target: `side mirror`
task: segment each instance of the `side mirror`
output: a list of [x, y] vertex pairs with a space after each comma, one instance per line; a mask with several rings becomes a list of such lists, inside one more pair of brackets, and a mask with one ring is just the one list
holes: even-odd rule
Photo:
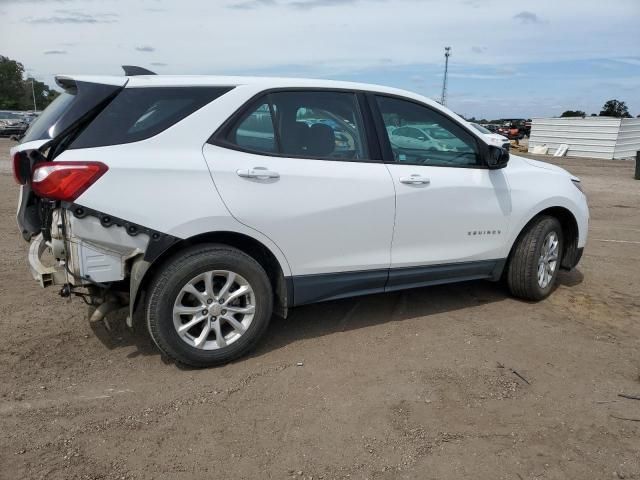
[[498, 169], [503, 168], [507, 165], [509, 158], [509, 152], [502, 148], [489, 145], [485, 161], [486, 165], [491, 169]]

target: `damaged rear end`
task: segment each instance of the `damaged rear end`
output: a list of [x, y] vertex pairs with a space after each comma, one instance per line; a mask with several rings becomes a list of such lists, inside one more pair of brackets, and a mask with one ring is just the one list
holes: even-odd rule
[[[57, 76], [56, 81], [64, 91], [42, 114], [26, 133], [20, 144], [11, 150], [15, 180], [21, 185], [17, 222], [25, 240], [31, 242], [29, 261], [34, 278], [44, 287], [58, 285], [62, 296], [80, 295], [91, 303], [100, 305], [97, 312], [106, 314], [104, 304], [123, 304], [134, 298], [145, 271], [167, 248], [180, 240], [171, 235], [114, 215], [114, 211], [142, 221], [148, 219], [140, 196], [130, 195], [137, 187], [143, 188], [147, 179], [147, 168], [133, 168], [133, 178], [123, 171], [123, 165], [135, 165], [139, 153], [147, 142], [198, 110], [229, 91], [233, 87], [140, 85], [131, 87], [129, 77], [79, 77]], [[190, 170], [192, 174], [209, 187], [210, 177], [203, 177], [199, 170]], [[199, 145], [195, 155], [206, 170]], [[127, 204], [128, 198], [138, 198], [138, 203]], [[154, 194], [149, 194], [149, 205], [153, 205]], [[156, 198], [165, 189], [154, 190]], [[162, 175], [162, 181], [170, 177]]]
[[20, 143], [11, 150], [15, 181], [21, 185], [17, 215], [17, 222], [24, 239], [31, 242], [28, 258], [32, 274], [42, 287], [58, 285], [63, 296], [74, 294], [88, 297], [92, 303], [105, 303], [107, 290], [118, 296], [118, 284], [127, 278], [126, 266], [128, 260], [145, 252], [149, 238], [147, 234], [129, 235], [125, 228], [107, 229], [116, 221], [93, 216], [84, 208], [74, 204], [75, 200], [108, 171], [108, 166], [98, 161], [56, 161], [56, 159], [125, 87], [128, 78], [108, 77], [99, 81], [59, 76], [55, 81], [64, 91], [31, 126]]

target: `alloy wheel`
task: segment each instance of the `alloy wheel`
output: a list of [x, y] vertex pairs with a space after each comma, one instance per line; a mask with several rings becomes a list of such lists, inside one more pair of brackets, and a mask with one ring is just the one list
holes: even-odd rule
[[186, 283], [177, 295], [173, 309], [173, 323], [176, 331], [181, 339], [190, 346], [205, 350], [213, 350], [223, 348], [237, 341], [247, 330], [253, 321], [256, 305], [253, 289], [247, 280], [237, 273], [226, 270], [214, 270], [199, 274]]
[[543, 289], [548, 287], [552, 280], [558, 263], [559, 239], [557, 233], [551, 230], [546, 236], [544, 240], [540, 256], [538, 262], [538, 274], [537, 272], [538, 285]]

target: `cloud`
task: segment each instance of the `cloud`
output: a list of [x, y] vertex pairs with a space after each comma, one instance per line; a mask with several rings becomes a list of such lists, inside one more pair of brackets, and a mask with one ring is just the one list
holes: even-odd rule
[[636, 66], [640, 66], [640, 58], [628, 57], [624, 57], [620, 58], [616, 58], [610, 59], [613, 61]]
[[358, 0], [296, 0], [287, 4], [287, 6], [303, 10], [308, 10], [320, 7], [341, 6], [339, 5], [352, 4]]
[[302, 10], [309, 10], [320, 7], [340, 6], [343, 5], [354, 4], [360, 0], [298, 0], [288, 1], [266, 0], [247, 0], [227, 5], [227, 8], [238, 10], [251, 10], [267, 6], [282, 6]]
[[43, 52], [44, 55], [66, 55], [68, 51], [64, 50], [48, 50]]
[[276, 6], [277, 2], [274, 0], [250, 0], [227, 5], [227, 8], [237, 10], [250, 10], [258, 8], [265, 6]]
[[151, 62], [151, 65], [153, 66], [164, 67], [169, 65], [167, 63], [159, 62]]
[[[48, 3], [52, 0], [0, 0], [0, 5], [4, 4], [21, 3]], [[54, 0], [55, 2], [60, 3], [64, 3], [73, 1], [75, 0]]]
[[508, 76], [519, 75], [519, 74], [518, 70], [514, 67], [509, 65], [503, 65], [495, 68], [495, 72], [502, 75]]
[[148, 53], [156, 51], [155, 50], [155, 48], [151, 46], [146, 45], [142, 46], [138, 46], [134, 49], [140, 52], [144, 52]]
[[459, 78], [479, 80], [492, 80], [503, 79], [513, 76], [508, 74], [501, 74], [497, 73], [495, 74], [487, 73], [489, 74], [481, 73], [459, 73], [453, 72], [448, 75], [454, 78]]
[[527, 11], [523, 11], [513, 16], [513, 19], [517, 20], [522, 24], [540, 24], [544, 22], [534, 13]]
[[[11, 53], [50, 85], [60, 68], [90, 74], [118, 73], [121, 63], [138, 63], [160, 73], [296, 76], [355, 80], [417, 90], [439, 98], [444, 65], [443, 46], [451, 46], [449, 103], [454, 107], [463, 90], [483, 104], [464, 110], [465, 114], [494, 116], [544, 115], [553, 113], [549, 105], [566, 104], [567, 109], [576, 107], [589, 112], [598, 110], [606, 98], [623, 98], [636, 116], [640, 111], [640, 90], [622, 91], [636, 84], [599, 85], [595, 82], [621, 78], [640, 79], [637, 22], [638, 0], [623, 0], [618, 2], [568, 1], [521, 2], [511, 9], [483, 0], [191, 0], [187, 2], [106, 0], [0, 0], [0, 10], [6, 11], [0, 31], [0, 47], [11, 38], [28, 38], [29, 42], [19, 42]], [[201, 61], [211, 56], [212, 43], [221, 38], [236, 38], [241, 29], [242, 39], [216, 51], [214, 61]], [[502, 96], [510, 105], [503, 108], [490, 100], [492, 95]], [[184, 55], [183, 43], [175, 39], [188, 39], [190, 55]], [[149, 45], [156, 50], [142, 53], [134, 48]], [[67, 55], [42, 53], [53, 49], [68, 51]], [[597, 66], [596, 61], [609, 63], [615, 70]], [[207, 19], [215, 18], [215, 28], [212, 32]], [[545, 103], [545, 96], [554, 100]]]
[[23, 21], [30, 24], [86, 24], [109, 23], [116, 23], [119, 15], [112, 13], [102, 13], [88, 14], [81, 11], [73, 10], [55, 10], [53, 16], [45, 17], [26, 17]]

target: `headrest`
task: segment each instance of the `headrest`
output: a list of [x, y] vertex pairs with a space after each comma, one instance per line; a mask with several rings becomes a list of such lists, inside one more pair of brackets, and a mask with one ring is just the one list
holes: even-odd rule
[[326, 156], [334, 152], [335, 146], [335, 135], [333, 129], [327, 125], [319, 123], [316, 123], [310, 127], [308, 134], [307, 149], [307, 154], [311, 156]]

